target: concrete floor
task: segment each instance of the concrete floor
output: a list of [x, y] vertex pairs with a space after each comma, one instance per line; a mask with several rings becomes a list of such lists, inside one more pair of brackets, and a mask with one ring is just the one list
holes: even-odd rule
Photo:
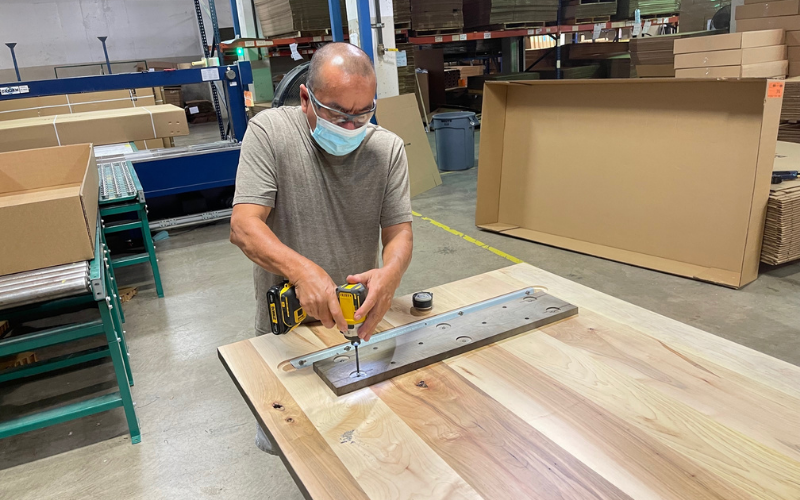
[[[217, 358], [216, 347], [253, 336], [254, 303], [250, 263], [228, 240], [227, 222], [190, 230], [175, 230], [169, 239], [157, 244], [166, 298], [157, 299], [146, 265], [125, 269], [117, 275], [122, 284], [138, 284], [140, 293], [126, 305], [126, 326], [136, 384], [133, 390], [143, 434], [141, 444], [131, 446], [122, 410], [116, 410], [3, 440], [0, 449], [0, 499], [56, 498], [302, 498], [280, 460], [257, 450], [253, 444], [255, 420]], [[630, 302], [796, 364], [800, 364], [800, 263], [765, 269], [757, 281], [737, 291], [477, 230], [473, 225], [477, 169], [443, 175], [443, 185], [413, 199], [414, 210], [536, 266]], [[397, 293], [408, 293], [509, 265], [509, 261], [415, 217], [415, 257]], [[108, 363], [23, 384], [0, 387], [0, 410], [31, 410], [42, 397], [50, 403], [112, 389], [111, 368]]]

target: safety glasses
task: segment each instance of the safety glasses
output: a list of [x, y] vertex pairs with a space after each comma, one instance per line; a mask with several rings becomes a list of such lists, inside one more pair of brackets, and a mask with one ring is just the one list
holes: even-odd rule
[[371, 109], [365, 112], [357, 114], [350, 114], [332, 108], [321, 103], [314, 95], [310, 88], [306, 88], [310, 97], [318, 116], [338, 126], [342, 126], [351, 121], [357, 129], [358, 128], [368, 123], [374, 114], [376, 109], [376, 101], [373, 99], [373, 105]]

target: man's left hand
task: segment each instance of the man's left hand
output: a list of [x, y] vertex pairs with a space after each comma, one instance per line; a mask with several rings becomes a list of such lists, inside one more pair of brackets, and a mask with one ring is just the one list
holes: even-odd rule
[[358, 334], [361, 339], [368, 342], [378, 324], [390, 308], [395, 292], [402, 278], [402, 273], [397, 273], [390, 269], [384, 268], [379, 268], [355, 275], [347, 276], [348, 283], [360, 283], [367, 287], [368, 291], [367, 297], [362, 305], [355, 313], [356, 320], [366, 316], [366, 320], [359, 328]]

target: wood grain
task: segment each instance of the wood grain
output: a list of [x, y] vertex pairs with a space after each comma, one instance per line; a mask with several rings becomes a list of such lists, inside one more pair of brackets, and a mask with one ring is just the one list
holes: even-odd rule
[[[533, 285], [581, 309], [581, 316], [495, 343], [337, 398], [311, 369], [283, 372], [280, 362], [344, 342], [340, 333], [317, 326], [299, 328], [290, 335], [259, 337], [221, 348], [220, 353], [253, 412], [275, 438], [297, 480], [312, 498], [617, 498], [690, 500], [800, 499], [800, 368], [527, 265], [518, 265], [430, 289], [436, 296], [434, 315]], [[397, 298], [381, 325], [382, 329], [419, 320], [410, 313], [411, 297]], [[280, 401], [292, 417], [294, 426], [274, 414], [273, 401]]]
[[298, 484], [304, 492], [314, 498], [329, 498], [333, 499], [348, 498], [369, 498], [353, 479], [349, 471], [336, 456], [317, 430], [267, 366], [264, 360], [249, 342], [219, 347], [219, 356], [245, 398], [263, 429], [269, 434], [282, 452], [281, 458], [296, 479], [298, 469], [304, 472], [302, 480]]
[[485, 498], [610, 499], [626, 499], [630, 498], [599, 475], [529, 426], [524, 421], [445, 366], [435, 365], [406, 374], [375, 386], [372, 390]]

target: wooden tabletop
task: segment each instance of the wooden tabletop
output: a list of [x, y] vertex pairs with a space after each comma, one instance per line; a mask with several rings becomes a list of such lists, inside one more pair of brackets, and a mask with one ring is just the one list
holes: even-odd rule
[[[259, 422], [273, 436], [291, 473], [307, 496], [320, 499], [459, 498], [512, 499], [665, 498], [683, 500], [708, 499], [800, 499], [800, 368], [525, 264], [521, 264], [434, 288], [435, 314], [533, 285], [581, 308], [578, 316], [429, 366], [337, 398], [311, 368], [287, 373], [277, 366], [287, 359], [343, 342], [340, 333], [322, 328], [302, 328], [283, 336], [262, 336], [219, 348], [220, 357]], [[409, 313], [410, 297], [399, 298], [381, 325], [388, 328], [420, 319]]]

